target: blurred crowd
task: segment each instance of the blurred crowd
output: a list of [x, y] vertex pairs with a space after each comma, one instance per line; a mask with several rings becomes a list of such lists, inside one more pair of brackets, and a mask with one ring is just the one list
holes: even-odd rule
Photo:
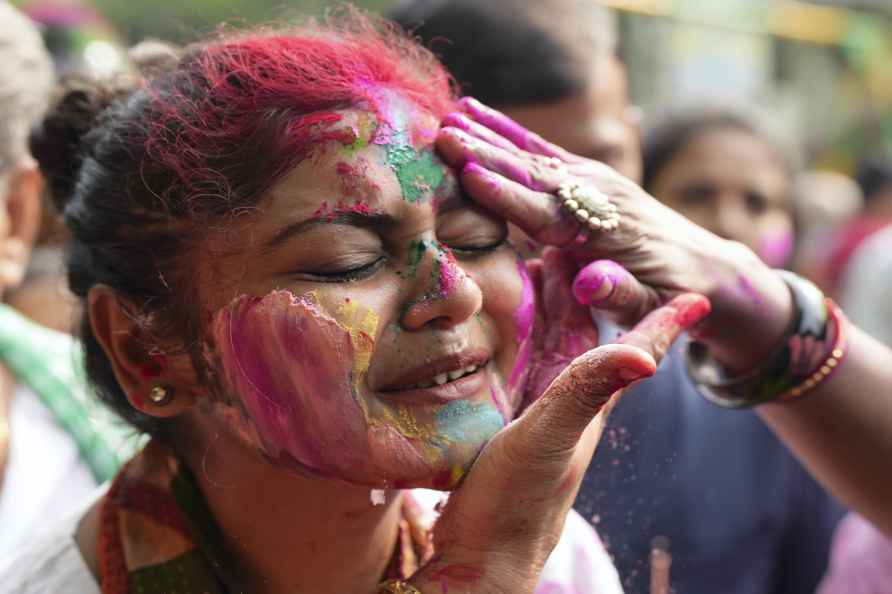
[[[463, 91], [515, 119], [528, 129], [574, 153], [608, 164], [665, 204], [718, 236], [745, 244], [772, 267], [790, 270], [808, 278], [838, 302], [856, 324], [892, 347], [892, 148], [865, 147], [853, 169], [835, 171], [807, 161], [805, 148], [766, 105], [733, 105], [711, 101], [667, 102], [667, 107], [642, 112], [631, 93], [616, 13], [589, 2], [514, 2], [441, 1], [403, 2], [388, 15], [424, 42], [446, 65]], [[892, 592], [892, 559], [887, 542], [820, 487], [755, 414], [732, 415], [705, 402], [687, 382], [681, 358], [669, 358], [654, 381], [637, 387], [618, 405], [573, 507], [600, 532], [627, 592], [727, 593]], [[0, 1], [0, 297], [0, 558], [13, 552], [49, 518], [64, 513], [111, 477], [143, 440], [90, 396], [84, 382], [77, 342], [78, 301], [68, 292], [65, 268], [65, 230], [46, 193], [28, 143], [28, 131], [41, 120], [60, 77], [131, 77], [163, 65], [179, 48], [159, 40], [144, 40], [125, 52], [91, 9], [52, 10], [38, 3], [19, 12]], [[886, 551], [885, 564], [858, 564], [863, 548], [842, 546], [844, 537]], [[94, 41], [72, 45], [71, 35], [102, 23]], [[602, 333], [618, 332], [609, 321], [602, 320]], [[861, 581], [885, 586], [854, 590]]]

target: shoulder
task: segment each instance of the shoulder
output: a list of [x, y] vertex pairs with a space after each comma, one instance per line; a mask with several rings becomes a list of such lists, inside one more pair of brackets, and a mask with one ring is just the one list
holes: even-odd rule
[[[572, 509], [567, 517], [561, 537], [543, 569], [535, 594], [622, 594], [622, 589], [618, 574], [605, 548], [593, 527]], [[438, 503], [449, 497], [445, 493], [421, 489], [411, 491], [412, 499], [421, 507], [421, 521], [428, 527], [432, 526], [437, 516], [436, 508]]]
[[[76, 592], [80, 594], [100, 594], [98, 584], [88, 568], [74, 539], [74, 534], [86, 507], [80, 506], [75, 513], [71, 514], [14, 554], [0, 560], [0, 594], [56, 594], [60, 592]], [[99, 491], [88, 501], [91, 505], [103, 492]]]

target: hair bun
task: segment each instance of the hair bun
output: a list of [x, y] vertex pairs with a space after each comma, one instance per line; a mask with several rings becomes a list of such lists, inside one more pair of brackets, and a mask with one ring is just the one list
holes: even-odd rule
[[32, 131], [29, 140], [30, 153], [36, 158], [47, 181], [53, 202], [61, 213], [71, 199], [81, 165], [86, 154], [84, 138], [96, 125], [101, 115], [115, 100], [123, 95], [124, 88], [99, 86], [95, 81], [66, 81], [60, 90], [43, 119]]

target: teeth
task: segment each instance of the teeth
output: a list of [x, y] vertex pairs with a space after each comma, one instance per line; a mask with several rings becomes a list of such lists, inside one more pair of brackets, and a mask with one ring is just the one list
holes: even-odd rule
[[478, 369], [476, 365], [472, 365], [465, 368], [464, 371], [465, 374], [469, 374], [474, 372]]
[[461, 369], [457, 370], [448, 372], [448, 376], [450, 381], [453, 381], [458, 379], [464, 375], [465, 375], [466, 371], [464, 369]]
[[435, 376], [434, 376], [433, 380], [437, 385], [441, 385], [445, 384], [448, 380], [449, 379], [447, 374], [446, 373], [442, 373]]

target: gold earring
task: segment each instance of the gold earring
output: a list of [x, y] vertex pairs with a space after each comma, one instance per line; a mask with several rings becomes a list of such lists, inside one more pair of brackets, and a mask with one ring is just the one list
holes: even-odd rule
[[149, 398], [154, 405], [161, 406], [167, 405], [173, 398], [174, 390], [172, 387], [164, 385], [154, 385], [149, 392]]

